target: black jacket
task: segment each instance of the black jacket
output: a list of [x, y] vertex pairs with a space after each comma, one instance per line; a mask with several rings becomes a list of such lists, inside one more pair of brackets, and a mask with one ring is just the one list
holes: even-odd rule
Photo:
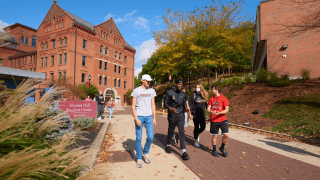
[[104, 99], [103, 95], [99, 94], [97, 95], [96, 96], [96, 100], [98, 103], [98, 105], [103, 105]]
[[168, 119], [169, 119], [173, 117], [184, 117], [184, 112], [185, 114], [187, 106], [186, 102], [188, 99], [188, 98], [185, 92], [177, 90], [174, 86], [171, 90], [167, 91], [165, 96], [164, 103], [164, 108], [167, 109], [168, 109], [170, 108], [168, 107], [175, 108], [177, 113], [173, 113], [169, 110], [168, 111]]
[[198, 92], [194, 92], [190, 95], [189, 100], [189, 105], [191, 112], [192, 115], [195, 116], [199, 115], [199, 114], [203, 115], [203, 114], [207, 108], [207, 104], [203, 96], [202, 98], [202, 95], [197, 93]]

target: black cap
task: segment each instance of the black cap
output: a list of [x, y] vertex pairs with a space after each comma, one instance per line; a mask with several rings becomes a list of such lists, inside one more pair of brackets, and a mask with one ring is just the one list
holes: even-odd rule
[[183, 80], [181, 79], [177, 79], [175, 82], [176, 84], [179, 83], [183, 83]]

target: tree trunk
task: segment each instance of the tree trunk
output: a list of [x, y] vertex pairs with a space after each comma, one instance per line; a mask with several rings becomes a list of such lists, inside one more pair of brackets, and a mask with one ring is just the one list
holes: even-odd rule
[[211, 90], [211, 86], [210, 75], [210, 71], [208, 66], [207, 70], [208, 74], [208, 80], [209, 92]]
[[230, 67], [228, 67], [228, 72], [230, 77]]
[[223, 79], [224, 77], [224, 68], [223, 70]]
[[215, 69], [216, 81], [217, 79], [217, 68], [215, 68]]

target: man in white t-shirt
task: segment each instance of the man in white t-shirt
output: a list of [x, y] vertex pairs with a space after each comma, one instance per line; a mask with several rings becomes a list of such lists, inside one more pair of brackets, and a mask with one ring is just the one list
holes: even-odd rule
[[148, 74], [143, 75], [141, 80], [143, 85], [133, 90], [132, 95], [131, 93], [132, 99], [132, 110], [135, 122], [136, 136], [136, 147], [137, 165], [138, 169], [142, 167], [142, 148], [141, 144], [142, 134], [143, 125], [145, 125], [147, 136], [147, 140], [144, 147], [143, 152], [143, 156], [146, 163], [148, 164], [151, 162], [149, 154], [149, 150], [153, 139], [153, 126], [156, 125], [156, 121], [155, 98], [156, 94], [155, 90], [149, 87], [152, 80]]

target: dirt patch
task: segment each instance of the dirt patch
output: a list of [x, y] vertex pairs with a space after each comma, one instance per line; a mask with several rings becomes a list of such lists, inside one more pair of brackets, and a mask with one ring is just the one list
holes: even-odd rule
[[[261, 83], [257, 83], [247, 84], [243, 89], [236, 92], [236, 96], [233, 97], [229, 100], [232, 107], [232, 110], [226, 115], [229, 122], [237, 124], [242, 125], [247, 122], [249, 123], [247, 126], [253, 127], [261, 129], [266, 129], [269, 127], [274, 126], [282, 120], [275, 120], [268, 118], [260, 117], [265, 113], [269, 111], [280, 99], [308, 94], [320, 94], [320, 80], [316, 79], [312, 79], [307, 81], [303, 83], [295, 83], [290, 86], [284, 87], [270, 87], [266, 84]], [[259, 110], [259, 114], [252, 114], [255, 110]]]

